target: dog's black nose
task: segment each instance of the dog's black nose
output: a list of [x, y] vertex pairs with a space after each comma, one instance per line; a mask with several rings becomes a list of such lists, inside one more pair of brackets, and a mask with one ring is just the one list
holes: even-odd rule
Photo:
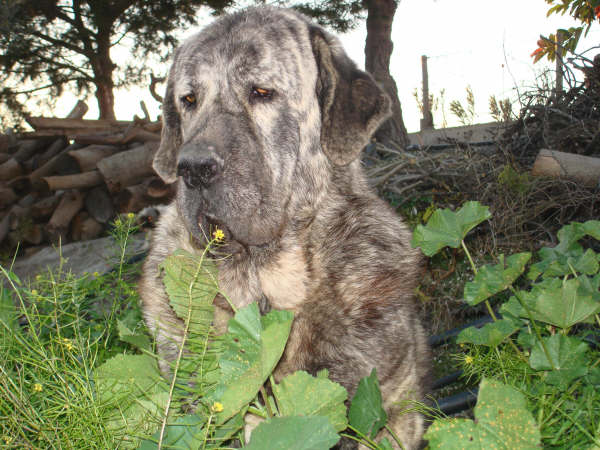
[[204, 159], [195, 160], [183, 159], [179, 161], [177, 169], [177, 175], [181, 177], [188, 188], [192, 188], [205, 187], [209, 186], [216, 177], [220, 170], [218, 162], [213, 158], [206, 158]]

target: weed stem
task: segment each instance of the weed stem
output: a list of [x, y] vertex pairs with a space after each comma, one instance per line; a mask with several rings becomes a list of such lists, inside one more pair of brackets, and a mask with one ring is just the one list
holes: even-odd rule
[[397, 436], [389, 426], [387, 423], [385, 426], [385, 428], [396, 442], [399, 445], [400, 449], [404, 450], [405, 448], [402, 443], [398, 436]]
[[261, 386], [260, 389], [261, 395], [265, 404], [266, 409], [268, 418], [272, 418], [273, 417], [273, 413], [269, 402], [268, 396], [264, 387], [265, 386]]
[[[464, 241], [465, 240], [461, 240], [461, 244], [464, 251], [468, 259], [474, 274], [476, 276], [478, 272], [473, 260], [467, 247]], [[494, 322], [498, 320], [487, 298], [484, 302], [489, 313]]]

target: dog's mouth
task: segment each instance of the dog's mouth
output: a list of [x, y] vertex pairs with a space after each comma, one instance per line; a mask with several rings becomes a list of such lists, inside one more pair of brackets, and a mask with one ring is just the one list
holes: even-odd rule
[[208, 242], [214, 240], [221, 242], [232, 239], [231, 232], [225, 225], [223, 222], [214, 218], [198, 212], [198, 226], [202, 233], [204, 239]]
[[209, 242], [213, 241], [213, 248], [218, 248], [217, 254], [222, 255], [232, 255], [242, 252], [246, 246], [243, 242], [239, 241], [233, 234], [230, 229], [225, 223], [219, 220], [202, 213], [198, 213], [197, 218], [197, 232], [193, 234], [197, 247], [203, 247]]

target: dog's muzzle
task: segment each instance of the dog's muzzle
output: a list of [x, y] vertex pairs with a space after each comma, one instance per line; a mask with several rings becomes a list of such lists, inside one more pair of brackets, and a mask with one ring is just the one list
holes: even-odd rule
[[200, 144], [185, 144], [181, 149], [177, 166], [177, 175], [181, 177], [186, 186], [191, 189], [206, 188], [210, 186], [219, 176], [222, 172], [222, 159], [215, 153], [215, 145], [198, 143]]

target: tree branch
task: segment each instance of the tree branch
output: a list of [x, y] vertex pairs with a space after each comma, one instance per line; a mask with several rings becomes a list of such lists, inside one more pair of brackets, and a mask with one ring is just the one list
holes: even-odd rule
[[55, 59], [49, 58], [39, 53], [35, 52], [35, 56], [40, 60], [52, 66], [64, 69], [68, 69], [79, 73], [89, 81], [93, 82], [95, 79], [82, 69], [79, 67], [69, 64], [61, 63]]
[[86, 51], [86, 56], [92, 61], [94, 54], [92, 43], [90, 39], [90, 35], [96, 35], [86, 28], [83, 22], [81, 10], [81, 4], [80, 0], [73, 0], [73, 6], [75, 17], [75, 28], [77, 29], [78, 33], [82, 40], [84, 47]]
[[[48, 89], [56, 85], [57, 84], [53, 83], [50, 84], [22, 91], [13, 91], [12, 93], [16, 95], [23, 94], [27, 94], [46, 89]], [[71, 79], [67, 79], [63, 81], [63, 83], [67, 83], [73, 81], [77, 81], [77, 78], [73, 78]]]
[[31, 34], [41, 39], [58, 46], [64, 47], [84, 56], [88, 56], [85, 50], [71, 44], [63, 40], [59, 40], [46, 35], [37, 31], [32, 31]]

